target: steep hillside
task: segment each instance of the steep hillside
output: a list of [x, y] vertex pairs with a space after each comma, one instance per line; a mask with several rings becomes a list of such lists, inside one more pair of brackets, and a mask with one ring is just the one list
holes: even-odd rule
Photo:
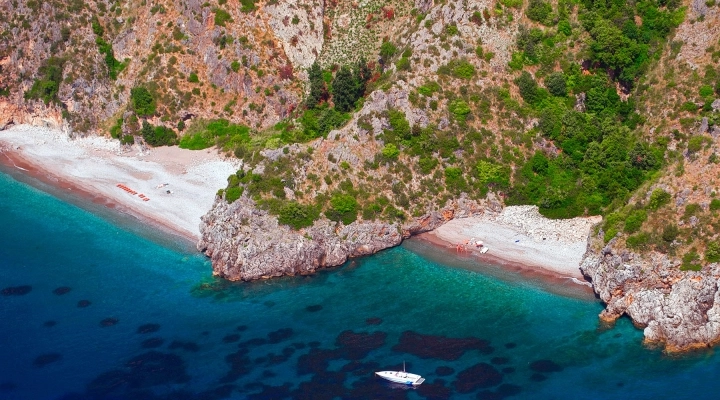
[[[536, 204], [544, 215], [555, 218], [603, 214], [583, 269], [609, 306], [604, 315], [610, 320], [632, 309], [649, 285], [671, 294], [675, 283], [710, 276], [720, 258], [717, 137], [720, 132], [720, 9], [715, 1], [642, 0], [630, 3], [557, 0], [418, 0], [414, 1], [224, 0], [45, 2], [3, 2], [0, 23], [0, 127], [25, 122], [62, 128], [71, 133], [110, 135], [128, 145], [176, 145], [194, 150], [216, 146], [219, 152], [242, 159], [244, 167], [231, 177], [204, 222], [205, 235], [199, 247], [212, 253], [216, 272], [231, 279], [252, 279], [266, 275], [301, 273], [396, 244], [402, 236], [431, 229], [449, 218], [498, 209], [503, 204]], [[669, 341], [672, 335], [650, 321], [671, 321], [645, 313], [635, 319], [641, 325], [653, 326], [647, 337]], [[261, 239], [271, 234], [284, 236], [282, 251]], [[678, 349], [716, 336], [710, 334], [674, 343]], [[687, 311], [707, 322], [710, 300], [705, 306]], [[268, 261], [277, 256], [285, 260], [279, 270]], [[717, 293], [703, 286], [705, 299]]]

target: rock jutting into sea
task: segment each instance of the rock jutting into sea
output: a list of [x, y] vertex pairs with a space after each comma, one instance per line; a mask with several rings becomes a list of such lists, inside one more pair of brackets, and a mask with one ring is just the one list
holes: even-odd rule
[[[642, 257], [626, 250], [616, 251], [613, 247], [615, 238], [600, 250], [588, 250], [581, 264], [581, 272], [591, 280], [595, 291], [607, 306], [600, 316], [603, 321], [612, 322], [624, 314], [628, 315], [636, 326], [643, 329], [646, 343], [664, 345], [667, 352], [678, 352], [707, 347], [720, 340], [720, 267], [716, 262], [700, 271], [683, 271], [666, 254], [652, 253]], [[591, 237], [589, 241], [602, 240], [602, 231], [598, 239]]]
[[218, 197], [213, 207], [203, 218], [200, 226], [201, 238], [196, 247], [212, 260], [214, 274], [229, 280], [249, 280], [286, 275], [310, 274], [321, 268], [341, 265], [349, 258], [373, 254], [381, 250], [399, 245], [404, 238], [431, 230], [456, 217], [465, 217], [483, 213], [486, 209], [497, 210], [502, 206], [493, 198], [480, 202], [463, 198], [450, 202], [443, 208], [402, 224], [382, 222], [357, 221], [347, 225], [322, 218], [315, 222], [313, 226], [296, 231], [278, 222], [277, 217], [257, 208], [252, 200], [244, 196], [231, 204]]

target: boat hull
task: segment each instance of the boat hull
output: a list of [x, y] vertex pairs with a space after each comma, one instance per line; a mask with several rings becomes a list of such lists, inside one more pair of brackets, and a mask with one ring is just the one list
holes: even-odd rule
[[408, 373], [400, 371], [382, 371], [380, 372], [376, 372], [375, 374], [380, 377], [391, 382], [407, 385], [417, 386], [424, 382], [425, 379], [420, 376], [420, 375]]

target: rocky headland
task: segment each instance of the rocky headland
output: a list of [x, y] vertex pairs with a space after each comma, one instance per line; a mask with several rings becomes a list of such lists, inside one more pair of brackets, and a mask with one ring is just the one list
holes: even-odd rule
[[497, 201], [486, 201], [478, 202], [463, 198], [451, 202], [443, 208], [402, 224], [382, 222], [356, 221], [348, 225], [322, 218], [315, 222], [313, 226], [297, 231], [278, 223], [277, 218], [256, 207], [253, 200], [244, 197], [230, 204], [218, 196], [213, 207], [201, 220], [201, 238], [197, 245], [198, 250], [204, 252], [212, 261], [214, 274], [229, 280], [250, 280], [288, 275], [302, 275], [314, 273], [317, 269], [342, 265], [348, 258], [373, 254], [381, 250], [401, 244], [404, 238], [434, 229], [453, 218], [482, 214], [486, 209], [497, 210], [500, 206]]
[[[600, 315], [600, 319], [610, 324], [623, 315], [629, 316], [637, 327], [644, 330], [646, 344], [664, 346], [667, 352], [679, 352], [708, 347], [720, 341], [720, 293], [718, 289], [720, 281], [720, 268], [716, 262], [698, 271], [681, 271], [678, 264], [665, 254], [655, 253], [642, 256], [629, 251], [617, 251], [613, 249], [614, 239], [599, 251], [588, 250], [579, 268], [592, 283], [594, 290], [607, 307]], [[590, 243], [599, 239], [591, 236]]]

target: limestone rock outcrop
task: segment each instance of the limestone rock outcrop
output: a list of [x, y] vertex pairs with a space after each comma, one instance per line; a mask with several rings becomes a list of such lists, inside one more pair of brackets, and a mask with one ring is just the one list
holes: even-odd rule
[[394, 223], [359, 221], [346, 225], [322, 218], [310, 227], [296, 231], [284, 225], [279, 224], [277, 218], [257, 208], [252, 200], [244, 196], [231, 204], [218, 197], [213, 207], [203, 218], [200, 226], [201, 238], [197, 245], [198, 249], [206, 254], [212, 261], [214, 274], [229, 280], [250, 280], [287, 275], [310, 274], [321, 268], [341, 265], [349, 258], [373, 254], [381, 250], [400, 244], [404, 238], [434, 229], [453, 217], [469, 216], [483, 212], [485, 206], [471, 200], [461, 199], [449, 203], [442, 209], [401, 225]]
[[595, 291], [606, 304], [606, 308], [599, 317], [606, 322], [612, 322], [624, 314], [628, 315], [637, 327], [644, 329], [645, 341], [649, 344], [662, 344], [669, 353], [710, 346], [720, 340], [720, 293], [718, 289], [720, 282], [720, 264], [712, 264], [700, 271], [682, 271], [664, 254], [654, 253], [644, 257], [625, 251], [618, 253], [613, 250], [612, 241], [599, 252], [588, 251], [580, 267], [584, 275], [591, 280]]

